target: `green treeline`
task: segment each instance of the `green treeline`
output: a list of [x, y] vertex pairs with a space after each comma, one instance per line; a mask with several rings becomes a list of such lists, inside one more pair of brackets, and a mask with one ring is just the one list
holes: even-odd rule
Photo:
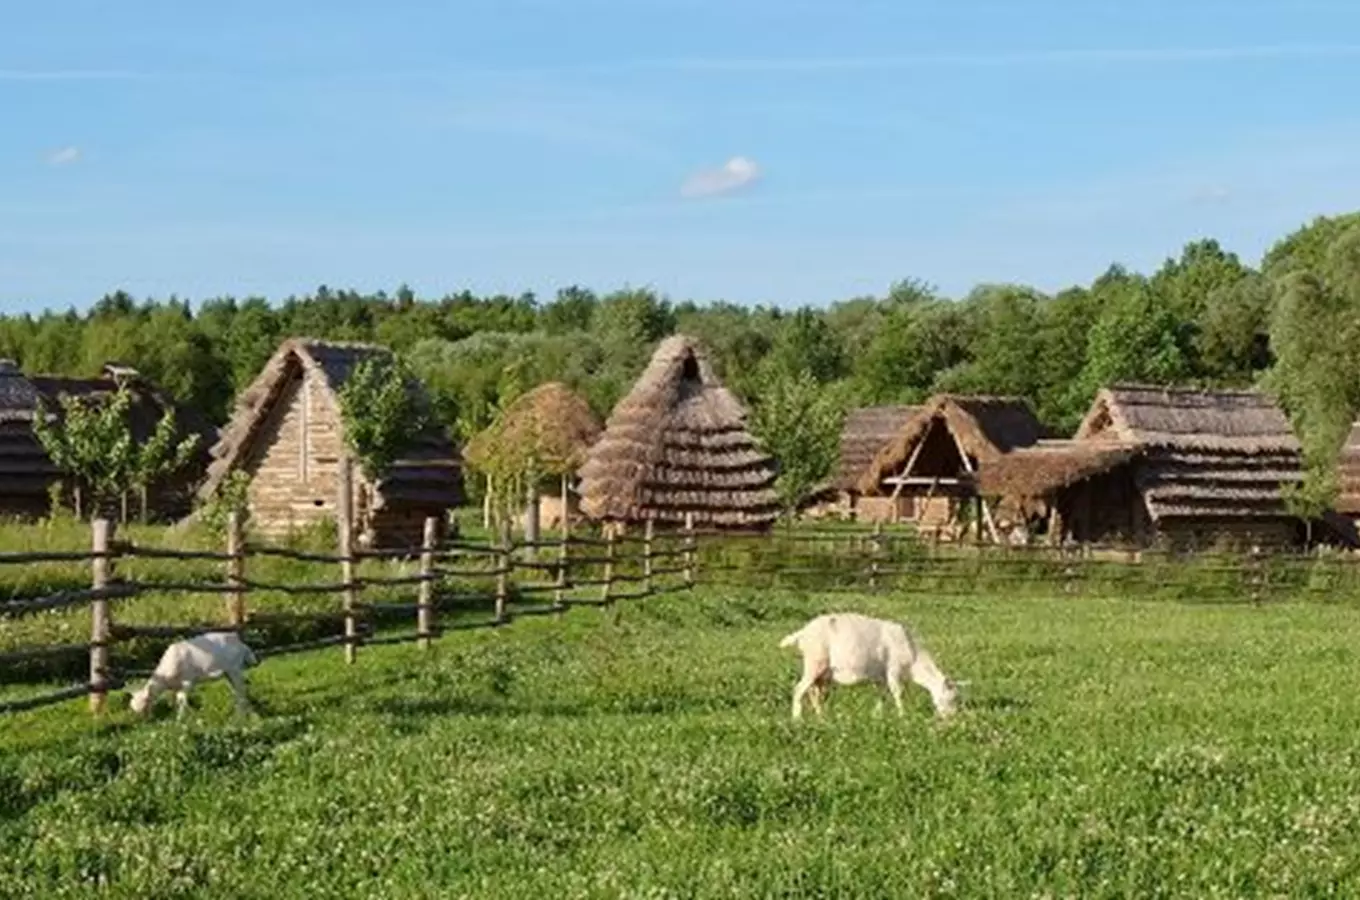
[[[464, 438], [489, 423], [501, 403], [545, 380], [561, 380], [580, 391], [605, 415], [640, 371], [657, 339], [679, 330], [704, 340], [728, 386], [750, 404], [769, 444], [804, 446], [807, 430], [829, 432], [846, 406], [919, 401], [936, 390], [1017, 395], [1028, 398], [1045, 422], [1063, 434], [1073, 430], [1098, 386], [1115, 381], [1264, 387], [1284, 401], [1320, 470], [1333, 457], [1360, 400], [1360, 218], [1360, 214], [1318, 219], [1281, 240], [1254, 267], [1210, 239], [1191, 243], [1149, 276], [1113, 266], [1090, 283], [1048, 295], [1022, 285], [983, 285], [961, 298], [945, 298], [918, 281], [898, 282], [882, 297], [855, 297], [816, 310], [668, 300], [644, 289], [601, 294], [570, 286], [548, 301], [531, 295], [478, 297], [466, 292], [435, 299], [417, 297], [407, 288], [369, 295], [326, 288], [271, 304], [265, 298], [139, 301], [121, 292], [104, 297], [89, 310], [0, 318], [0, 352], [31, 373], [91, 375], [107, 360], [132, 365], [176, 396], [223, 421], [236, 391], [247, 385], [282, 339], [294, 335], [377, 342], [394, 348], [429, 385], [444, 419]], [[821, 467], [815, 459], [803, 465], [805, 481]], [[818, 411], [810, 423], [798, 420], [803, 409]]]

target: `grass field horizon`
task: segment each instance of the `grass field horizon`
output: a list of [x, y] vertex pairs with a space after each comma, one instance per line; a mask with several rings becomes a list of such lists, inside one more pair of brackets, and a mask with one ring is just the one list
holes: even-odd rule
[[[625, 607], [620, 625], [590, 609], [494, 631], [446, 636], [429, 655], [412, 646], [363, 648], [356, 665], [346, 668], [337, 649], [267, 661], [250, 675], [261, 715], [238, 721], [222, 684], [206, 687], [190, 720], [176, 724], [166, 704], [154, 721], [136, 724], [120, 706], [100, 724], [77, 702], [0, 721], [0, 896], [376, 897], [1049, 896], [1325, 896], [1360, 890], [1360, 752], [1355, 741], [1360, 699], [1348, 689], [1356, 663], [1354, 612], [1343, 604], [1202, 605], [1112, 597], [941, 597], [705, 588]], [[913, 688], [906, 718], [876, 714], [873, 688], [834, 691], [826, 720], [789, 721], [789, 694], [800, 661], [775, 643], [811, 615], [840, 608], [899, 619], [916, 627], [949, 675], [970, 680], [960, 717], [945, 726], [933, 721], [927, 694]]]

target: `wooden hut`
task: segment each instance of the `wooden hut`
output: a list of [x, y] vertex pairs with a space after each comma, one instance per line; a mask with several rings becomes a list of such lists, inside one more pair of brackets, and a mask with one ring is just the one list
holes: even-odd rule
[[859, 481], [880, 450], [893, 440], [911, 418], [921, 410], [920, 406], [894, 405], [854, 409], [848, 412], [842, 427], [837, 463], [830, 477], [812, 491], [809, 500], [809, 512], [814, 515], [825, 515], [869, 521], [894, 521], [915, 518], [914, 496], [900, 496], [896, 499], [874, 496], [862, 496], [859, 489]]
[[982, 492], [1023, 505], [1044, 504], [1050, 516], [1050, 538], [1147, 546], [1160, 542], [1172, 548], [1291, 545], [1301, 537], [1302, 523], [1286, 510], [1282, 486], [1301, 481], [1300, 447], [1286, 417], [1274, 402], [1256, 391], [1179, 389], [1130, 385], [1101, 390], [1073, 440], [1047, 442], [1010, 455], [982, 472]]
[[[389, 349], [372, 345], [298, 338], [285, 341], [238, 399], [235, 412], [212, 451], [213, 459], [199, 496], [210, 499], [230, 472], [239, 470], [249, 474], [249, 508], [252, 527], [274, 537], [335, 517], [339, 492], [340, 465], [346, 453], [338, 393], [356, 368], [365, 360], [391, 358]], [[448, 510], [460, 502], [462, 482], [457, 452], [442, 427], [432, 425], [412, 438], [401, 458], [375, 483], [369, 483], [356, 464], [353, 468], [355, 526], [363, 543], [381, 547], [415, 547], [421, 542], [424, 518], [437, 515], [442, 523]], [[421, 402], [426, 402], [422, 387], [411, 385]]]
[[895, 505], [904, 497], [912, 497], [912, 515], [920, 527], [954, 532], [972, 504], [976, 509], [972, 520], [982, 535], [984, 524], [994, 540], [1000, 537], [990, 510], [977, 491], [977, 473], [1018, 448], [1032, 446], [1044, 436], [1043, 427], [1028, 404], [1021, 398], [940, 394], [931, 398], [876, 455], [860, 477], [859, 488], [865, 498], [885, 498]]
[[504, 411], [497, 421], [470, 440], [464, 449], [463, 456], [470, 466], [483, 472], [507, 465], [517, 473], [532, 472], [539, 476], [534, 483], [527, 486], [529, 494], [524, 520], [525, 534], [531, 540], [536, 540], [540, 523], [550, 527], [566, 527], [579, 514], [579, 504], [571, 484], [589, 449], [601, 434], [602, 424], [586, 400], [561, 383], [550, 382], [541, 385], [515, 399]]
[[204, 476], [216, 430], [201, 414], [174, 401], [134, 369], [109, 362], [97, 377], [83, 378], [47, 375], [26, 376], [13, 361], [0, 359], [0, 514], [21, 518], [42, 517], [50, 512], [50, 490], [55, 483], [67, 480], [48, 457], [32, 428], [41, 401], [52, 415], [60, 415], [60, 397], [67, 394], [88, 401], [102, 401], [123, 387], [132, 395], [128, 421], [135, 442], [148, 441], [166, 410], [174, 413], [180, 440], [192, 435], [198, 437], [197, 451], [183, 469], [148, 488], [148, 513], [156, 519], [179, 518], [191, 508], [194, 489]]
[[775, 463], [747, 430], [745, 407], [715, 378], [702, 346], [693, 338], [677, 335], [663, 340], [632, 390], [616, 406], [580, 472], [582, 511], [593, 519], [623, 523], [653, 520], [662, 525], [681, 526], [690, 514], [699, 528], [766, 529], [777, 519], [779, 504], [773, 486], [776, 475]]

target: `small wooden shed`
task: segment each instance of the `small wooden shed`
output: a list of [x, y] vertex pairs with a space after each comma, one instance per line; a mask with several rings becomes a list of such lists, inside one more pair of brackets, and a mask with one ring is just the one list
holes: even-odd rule
[[776, 521], [780, 507], [774, 488], [776, 465], [747, 429], [745, 408], [717, 379], [698, 340], [678, 334], [662, 341], [632, 390], [616, 405], [599, 440], [593, 445], [579, 474], [583, 513], [596, 520], [619, 523], [654, 521], [662, 525], [681, 527], [691, 515], [699, 528], [766, 529]]
[[[199, 496], [210, 499], [230, 473], [239, 469], [250, 475], [249, 506], [252, 527], [275, 538], [336, 516], [341, 461], [346, 454], [339, 398], [340, 390], [362, 361], [392, 356], [387, 347], [297, 338], [285, 341], [238, 399], [235, 412], [212, 451], [213, 459]], [[460, 503], [462, 484], [458, 453], [442, 426], [432, 425], [411, 437], [408, 447], [386, 475], [373, 484], [366, 481], [357, 465], [353, 466], [354, 510], [361, 542], [373, 546], [398, 548], [419, 546], [425, 517], [436, 516], [443, 522], [449, 509]], [[425, 403], [423, 388], [414, 384], [409, 387]]]
[[148, 441], [166, 410], [174, 413], [180, 440], [192, 435], [198, 438], [197, 451], [183, 469], [149, 488], [148, 512], [157, 519], [173, 519], [184, 515], [191, 509], [195, 486], [203, 479], [217, 430], [195, 410], [179, 404], [130, 367], [108, 362], [97, 377], [83, 378], [48, 375], [25, 375], [13, 361], [0, 359], [0, 514], [22, 518], [42, 517], [49, 512], [49, 490], [56, 482], [67, 480], [48, 457], [32, 428], [41, 401], [53, 415], [59, 414], [62, 394], [98, 402], [111, 397], [121, 386], [131, 394], [129, 425], [135, 442]]
[[1286, 416], [1272, 400], [1257, 391], [1175, 388], [1123, 385], [1101, 390], [1073, 440], [1048, 442], [1010, 455], [983, 472], [981, 488], [985, 494], [1032, 507], [1038, 501], [1047, 506], [1051, 539], [1192, 548], [1294, 545], [1302, 537], [1303, 523], [1286, 509], [1283, 487], [1302, 481], [1300, 447]]
[[976, 507], [974, 522], [981, 536], [985, 524], [993, 539], [1000, 539], [991, 512], [977, 491], [978, 473], [1018, 448], [1031, 446], [1045, 436], [1043, 427], [1027, 402], [1020, 398], [943, 394], [934, 396], [910, 418], [875, 456], [860, 477], [858, 486], [865, 498], [878, 497], [894, 501], [911, 496], [913, 517], [920, 527], [956, 531], [970, 504]]

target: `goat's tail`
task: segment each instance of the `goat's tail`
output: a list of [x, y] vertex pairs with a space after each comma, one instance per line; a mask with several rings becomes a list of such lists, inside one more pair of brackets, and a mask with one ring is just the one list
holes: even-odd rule
[[803, 634], [804, 629], [800, 629], [784, 637], [779, 644], [779, 648], [786, 648], [794, 646], [798, 644]]

